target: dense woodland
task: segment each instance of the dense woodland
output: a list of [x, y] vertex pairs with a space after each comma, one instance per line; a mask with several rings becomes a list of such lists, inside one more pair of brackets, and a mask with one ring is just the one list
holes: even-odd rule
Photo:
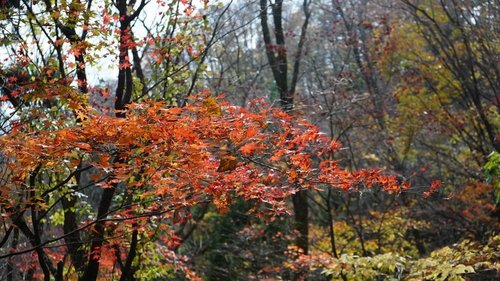
[[0, 280], [23, 280], [344, 280], [500, 280], [500, 3], [496, 0], [254, 0], [242, 1], [190, 0], [0, 0]]

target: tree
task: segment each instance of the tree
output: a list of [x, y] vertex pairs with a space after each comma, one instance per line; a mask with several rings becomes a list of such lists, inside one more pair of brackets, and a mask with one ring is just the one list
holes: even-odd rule
[[[360, 186], [379, 186], [390, 192], [398, 192], [403, 186], [392, 176], [387, 176], [376, 170], [346, 171], [334, 159], [320, 157], [339, 149], [339, 145], [322, 135], [317, 128], [306, 121], [257, 102], [248, 110], [229, 105], [205, 91], [193, 96], [198, 75], [203, 68], [204, 57], [212, 39], [197, 41], [187, 26], [205, 26], [203, 11], [209, 10], [208, 1], [200, 8], [187, 1], [175, 1], [157, 4], [165, 8], [167, 28], [139, 39], [133, 29], [140, 22], [147, 24], [141, 16], [149, 3], [119, 0], [99, 7], [90, 2], [24, 2], [19, 10], [10, 10], [2, 31], [6, 38], [17, 38], [11, 42], [3, 41], [4, 50], [13, 56], [2, 68], [2, 108], [11, 107], [3, 112], [1, 144], [1, 192], [2, 231], [0, 258], [6, 262], [6, 279], [83, 280], [112, 279], [126, 280], [174, 277], [179, 268], [188, 278], [196, 279], [196, 275], [188, 266], [186, 258], [176, 253], [183, 240], [178, 231], [187, 221], [195, 221], [191, 214], [195, 206], [211, 204], [224, 213], [237, 197], [252, 204], [251, 215], [273, 218], [288, 211], [286, 199], [326, 186], [355, 190]], [[117, 85], [112, 96], [109, 88], [95, 90], [89, 78], [91, 65], [103, 55], [116, 54]], [[286, 110], [290, 109], [294, 88], [287, 88], [287, 92], [281, 92], [287, 103]], [[301, 205], [306, 211], [301, 229], [307, 231], [307, 205]], [[307, 248], [307, 232], [303, 232], [302, 242]], [[144, 68], [143, 61], [150, 61], [150, 69]], [[213, 30], [207, 34], [215, 39]]]
[[[2, 208], [8, 224], [19, 229], [29, 240], [30, 247], [13, 253], [3, 254], [3, 258], [35, 250], [45, 278], [60, 278], [64, 267], [77, 269], [76, 255], [81, 254], [87, 269], [95, 263], [102, 266], [101, 276], [113, 276], [113, 269], [103, 267], [110, 262], [120, 264], [122, 278], [127, 278], [131, 272], [142, 273], [140, 264], [134, 270], [132, 261], [137, 254], [147, 255], [149, 243], [160, 243], [165, 254], [175, 247], [176, 238], [171, 232], [174, 225], [187, 218], [189, 207], [205, 202], [212, 202], [223, 212], [236, 195], [253, 202], [262, 202], [272, 213], [279, 214], [286, 210], [283, 199], [297, 192], [297, 184], [307, 188], [318, 188], [320, 184], [331, 184], [353, 189], [361, 180], [371, 184], [382, 184], [389, 190], [397, 190], [401, 187], [394, 179], [375, 172], [346, 173], [333, 161], [324, 161], [314, 170], [311, 156], [336, 148], [312, 126], [300, 120], [295, 127], [291, 118], [277, 111], [247, 112], [238, 108], [220, 107], [213, 98], [181, 108], [166, 109], [162, 103], [147, 103], [132, 105], [126, 117], [112, 117], [89, 113], [82, 116], [83, 121], [76, 126], [52, 131], [39, 131], [33, 136], [23, 126], [2, 139], [5, 172]], [[80, 191], [70, 188], [76, 174], [91, 167], [97, 170], [87, 188], [103, 188], [101, 201], [95, 218], [88, 217], [70, 232], [62, 232], [46, 218], [55, 220], [58, 208], [66, 220], [69, 213], [60, 202], [70, 194], [76, 198]], [[74, 232], [80, 233], [79, 253], [70, 253], [71, 262], [64, 259], [55, 266], [52, 260], [61, 256], [45, 248], [57, 246], [62, 253], [72, 245], [59, 243]], [[110, 190], [114, 191], [107, 208], [103, 212], [102, 201]], [[115, 257], [106, 255], [107, 250], [115, 253]], [[89, 275], [83, 275], [81, 280], [89, 280]], [[50, 235], [41, 234], [42, 227]], [[256, 207], [255, 212], [263, 211]]]
[[[260, 0], [260, 17], [262, 30], [262, 34], [265, 46], [266, 55], [278, 90], [281, 106], [285, 111], [289, 112], [293, 109], [296, 87], [299, 76], [300, 63], [303, 56], [302, 51], [305, 43], [307, 30], [311, 14], [310, 7], [311, 1], [303, 0], [302, 7], [305, 16], [296, 50], [291, 76], [288, 75], [288, 47], [285, 42], [285, 31], [283, 25], [282, 11], [283, 1], [278, 0], [273, 3], [269, 1]], [[295, 227], [299, 234], [296, 243], [299, 248], [306, 254], [308, 253], [308, 229], [309, 217], [308, 195], [307, 190], [303, 189], [298, 191], [293, 197], [293, 201], [295, 220]], [[272, 41], [268, 20], [268, 8], [271, 7], [273, 21], [275, 42]], [[290, 85], [288, 79], [291, 78]]]
[[[404, 135], [413, 135], [415, 146], [422, 146], [429, 151], [431, 157], [440, 157], [444, 159], [451, 159], [448, 170], [453, 167], [455, 176], [465, 173], [465, 177], [481, 178], [477, 171], [483, 166], [492, 150], [498, 150], [497, 125], [498, 106], [495, 94], [498, 90], [498, 66], [491, 64], [494, 60], [493, 49], [499, 38], [489, 23], [495, 6], [488, 2], [464, 1], [430, 1], [424, 4], [412, 1], [402, 1], [408, 23], [403, 25], [384, 40], [381, 48], [387, 47], [390, 52], [379, 49], [378, 53], [383, 54], [378, 64], [386, 76], [399, 77], [393, 94], [398, 98], [398, 113], [393, 120], [404, 122], [409, 119], [415, 120], [413, 128], [408, 128]], [[444, 138], [457, 144], [454, 148], [439, 146], [443, 141], [435, 138]], [[408, 38], [413, 44], [405, 44], [400, 36]], [[435, 158], [434, 163], [442, 162]], [[439, 135], [431, 133], [438, 130]], [[461, 161], [466, 158], [471, 161]]]

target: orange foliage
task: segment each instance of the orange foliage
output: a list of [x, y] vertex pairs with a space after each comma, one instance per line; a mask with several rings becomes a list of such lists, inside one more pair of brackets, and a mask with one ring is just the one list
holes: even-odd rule
[[[9, 216], [25, 208], [36, 206], [45, 210], [50, 203], [40, 194], [62, 189], [66, 184], [55, 183], [47, 189], [36, 191], [36, 198], [25, 197], [22, 190], [34, 169], [57, 172], [63, 166], [73, 172], [83, 163], [98, 169], [97, 175], [92, 176], [93, 183], [104, 188], [116, 188], [119, 184], [132, 191], [136, 190], [147, 203], [137, 203], [108, 215], [104, 225], [109, 233], [109, 242], [99, 249], [101, 264], [104, 268], [111, 268], [116, 261], [117, 248], [123, 247], [126, 253], [127, 240], [122, 238], [136, 228], [147, 239], [154, 239], [155, 232], [150, 227], [161, 215], [171, 226], [184, 223], [189, 217], [189, 207], [211, 202], [222, 212], [226, 211], [236, 196], [264, 207], [272, 215], [289, 213], [285, 199], [296, 193], [298, 188], [320, 189], [325, 186], [352, 190], [369, 188], [377, 184], [389, 192], [401, 190], [402, 185], [392, 176], [387, 176], [376, 170], [350, 172], [344, 169], [334, 160], [320, 160], [341, 146], [318, 132], [316, 127], [303, 120], [296, 120], [276, 109], [250, 110], [230, 106], [211, 98], [195, 101], [182, 108], [169, 108], [160, 102], [148, 102], [130, 105], [125, 119], [95, 113], [89, 108], [80, 111], [85, 117], [75, 126], [33, 133], [22, 126], [17, 127], [13, 132], [0, 138], [3, 156], [12, 160], [8, 166], [10, 184], [1, 187], [3, 209], [14, 211], [3, 216]], [[175, 235], [167, 235], [172, 229], [162, 224], [166, 249], [174, 249], [182, 243]], [[80, 231], [91, 231], [96, 221], [90, 219], [80, 224]], [[257, 206], [253, 211], [261, 212]]]

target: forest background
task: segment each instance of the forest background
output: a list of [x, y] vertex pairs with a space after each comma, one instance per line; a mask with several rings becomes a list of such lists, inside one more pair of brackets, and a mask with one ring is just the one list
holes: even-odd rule
[[481, 0], [411, 0], [181, 1], [0, 0], [0, 247], [0, 280], [480, 280], [500, 279], [500, 158], [499, 1]]

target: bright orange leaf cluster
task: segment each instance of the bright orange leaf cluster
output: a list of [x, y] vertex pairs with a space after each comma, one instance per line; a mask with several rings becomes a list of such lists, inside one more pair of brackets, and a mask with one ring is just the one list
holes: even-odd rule
[[[82, 106], [81, 102], [76, 103], [80, 122], [70, 127], [32, 132], [21, 126], [0, 139], [3, 158], [11, 160], [2, 168], [8, 170], [2, 191], [2, 207], [15, 213], [35, 206], [41, 210], [47, 209], [46, 195], [69, 184], [64, 181], [47, 186], [38, 187], [27, 202], [23, 192], [29, 192], [29, 179], [34, 170], [56, 174], [60, 171], [73, 171], [93, 166], [92, 184], [105, 188], [124, 188], [135, 191], [142, 199], [130, 206], [109, 214], [105, 220], [107, 227], [116, 237], [136, 229], [153, 237], [155, 232], [148, 226], [161, 216], [169, 221], [161, 226], [164, 233], [171, 233], [171, 226], [182, 223], [189, 218], [189, 208], [195, 205], [213, 203], [221, 213], [226, 211], [236, 197], [255, 203], [254, 213], [275, 215], [289, 212], [285, 199], [301, 189], [320, 189], [327, 186], [353, 191], [377, 185], [388, 191], [398, 191], [406, 186], [395, 179], [376, 170], [348, 171], [342, 168], [337, 160], [333, 160], [333, 153], [339, 149], [340, 145], [319, 132], [317, 128], [306, 121], [292, 116], [275, 109], [266, 109], [265, 105], [256, 102], [249, 110], [229, 105], [211, 97], [199, 100], [195, 100], [183, 108], [167, 107], [163, 102], [147, 102], [129, 105], [125, 119], [101, 114]], [[180, 242], [174, 234], [166, 236], [164, 252], [177, 248]], [[95, 220], [91, 219], [80, 223], [80, 230], [92, 229]], [[112, 243], [102, 246], [114, 249], [126, 240], [114, 239]]]
[[[280, 212], [285, 210], [284, 199], [301, 188], [321, 188], [322, 183], [348, 190], [354, 190], [359, 187], [366, 188], [377, 184], [390, 191], [395, 191], [403, 187], [395, 178], [374, 170], [350, 172], [341, 168], [338, 161], [330, 159], [331, 153], [339, 147], [321, 134], [315, 126], [274, 109], [251, 111], [223, 104], [216, 108], [205, 100], [182, 108], [167, 108], [161, 103], [148, 103], [131, 105], [126, 119], [90, 113], [79, 126], [52, 131], [42, 131], [35, 133], [27, 133], [20, 129], [0, 139], [4, 156], [15, 159], [9, 166], [15, 183], [20, 186], [32, 169], [40, 165], [46, 169], [54, 169], [66, 162], [74, 170], [82, 159], [99, 169], [106, 180], [99, 182], [100, 186], [107, 187], [120, 182], [126, 182], [128, 188], [147, 188], [145, 195], [156, 195], [169, 199], [164, 203], [171, 209], [189, 206], [206, 201], [214, 201], [220, 209], [226, 208], [234, 194], [248, 200], [267, 203], [273, 210]], [[233, 160], [231, 168], [220, 169], [225, 156]]]

